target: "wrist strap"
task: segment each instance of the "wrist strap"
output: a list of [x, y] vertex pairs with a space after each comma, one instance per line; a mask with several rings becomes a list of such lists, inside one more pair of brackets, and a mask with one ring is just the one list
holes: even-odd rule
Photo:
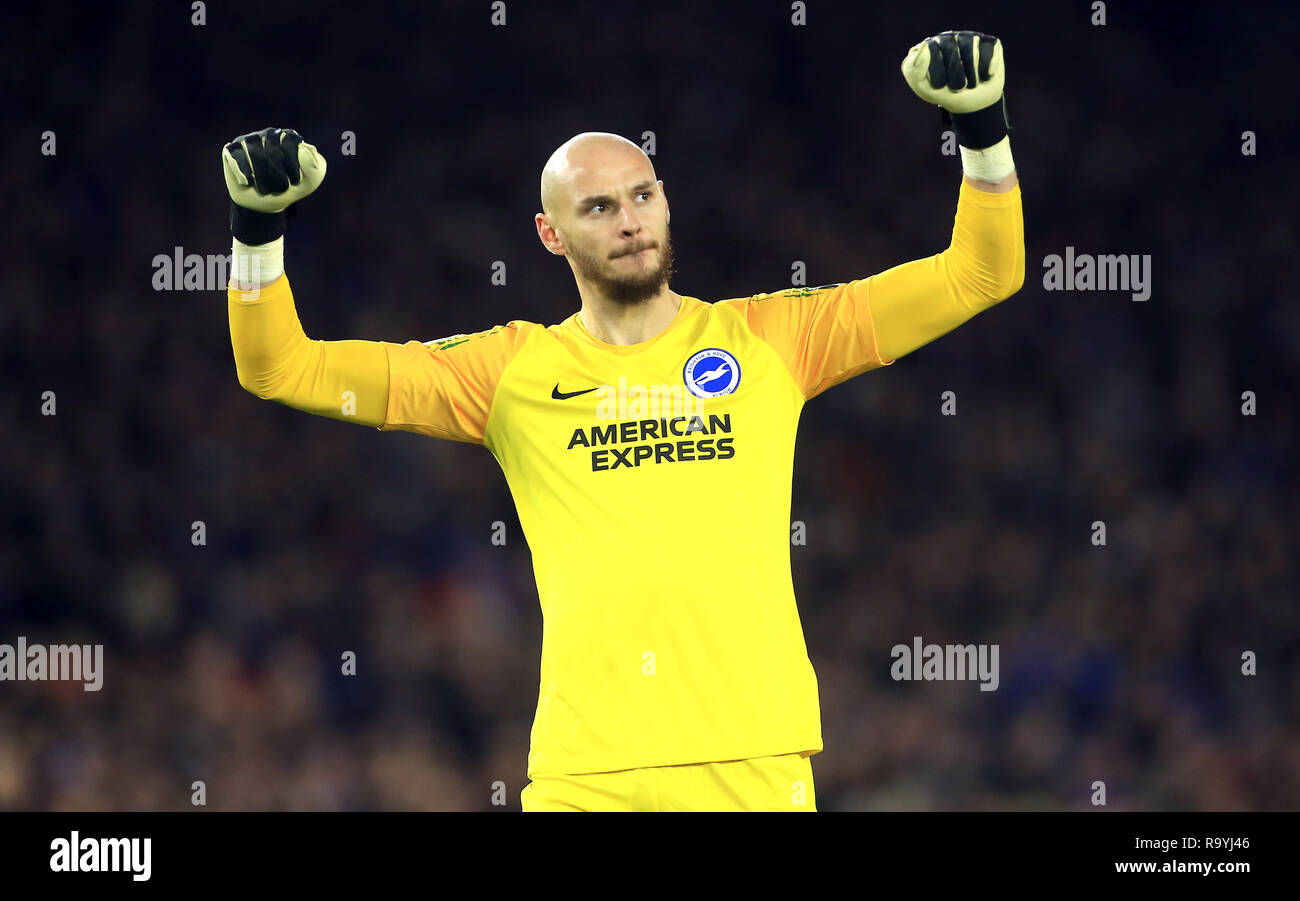
[[974, 150], [982, 150], [996, 144], [1006, 137], [1010, 128], [1004, 93], [996, 103], [971, 113], [952, 113], [941, 108], [941, 114], [944, 124], [955, 131], [959, 145]]
[[282, 211], [271, 213], [257, 211], [242, 207], [232, 201], [229, 219], [232, 236], [248, 245], [266, 244], [284, 235], [288, 218], [293, 218], [296, 214], [295, 204]]

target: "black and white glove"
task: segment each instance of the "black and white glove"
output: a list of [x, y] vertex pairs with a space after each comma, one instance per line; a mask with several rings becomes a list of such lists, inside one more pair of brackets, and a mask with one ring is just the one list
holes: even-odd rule
[[1005, 69], [1001, 39], [980, 32], [948, 30], [913, 45], [900, 67], [907, 83], [920, 98], [941, 108], [943, 122], [955, 132], [967, 175], [980, 180], [997, 182], [1015, 170], [1010, 151], [1005, 96]]
[[266, 128], [260, 131], [239, 136], [223, 147], [222, 156], [225, 179], [231, 200], [230, 227], [235, 238], [247, 245], [266, 244], [282, 236], [286, 226], [286, 212], [293, 204], [312, 193], [322, 182], [326, 173], [326, 161], [315, 148], [292, 129]]

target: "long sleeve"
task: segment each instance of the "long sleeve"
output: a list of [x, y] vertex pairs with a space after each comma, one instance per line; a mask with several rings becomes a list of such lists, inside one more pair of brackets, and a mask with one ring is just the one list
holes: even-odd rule
[[233, 353], [240, 385], [260, 398], [269, 399], [312, 414], [382, 428], [387, 410], [389, 371], [388, 354], [382, 342], [357, 340], [328, 341], [308, 339], [302, 328], [286, 274], [253, 292], [228, 287], [228, 311]]
[[389, 401], [385, 429], [409, 431], [433, 437], [484, 445], [496, 390], [502, 375], [537, 325], [512, 319], [509, 323], [472, 333], [460, 334], [433, 341], [400, 344], [383, 342], [389, 361]]
[[1019, 290], [1025, 278], [1024, 230], [1019, 184], [1009, 193], [994, 194], [975, 188], [962, 179], [951, 244], [943, 253], [905, 263], [864, 279], [816, 288], [795, 288], [736, 301], [751, 329], [777, 351], [807, 399], [870, 369], [891, 365], [895, 360], [932, 341]]
[[1025, 251], [1022, 203], [1019, 183], [1008, 193], [992, 193], [979, 190], [962, 180], [950, 247], [939, 254], [899, 265], [868, 279], [868, 302], [880, 353], [890, 362], [923, 346], [1019, 291], [1025, 280]]

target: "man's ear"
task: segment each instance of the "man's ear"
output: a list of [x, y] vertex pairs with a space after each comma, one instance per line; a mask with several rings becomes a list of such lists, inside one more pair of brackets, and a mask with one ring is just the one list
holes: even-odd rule
[[[543, 227], [550, 227], [553, 231], [554, 227], [550, 221], [548, 215], [543, 212], [535, 214], [535, 222], [540, 240]], [[543, 245], [546, 250], [554, 255], [563, 255], [547, 246], [545, 241], [542, 241]], [[559, 237], [557, 230], [556, 236]]]

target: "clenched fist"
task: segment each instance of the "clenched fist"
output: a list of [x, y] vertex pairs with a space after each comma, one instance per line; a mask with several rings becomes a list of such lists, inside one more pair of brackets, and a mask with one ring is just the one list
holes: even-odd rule
[[226, 145], [222, 151], [224, 173], [230, 197], [240, 207], [266, 213], [279, 212], [312, 193], [325, 178], [327, 163], [313, 145], [304, 141], [295, 130], [280, 128], [266, 128], [260, 131], [242, 135]]

